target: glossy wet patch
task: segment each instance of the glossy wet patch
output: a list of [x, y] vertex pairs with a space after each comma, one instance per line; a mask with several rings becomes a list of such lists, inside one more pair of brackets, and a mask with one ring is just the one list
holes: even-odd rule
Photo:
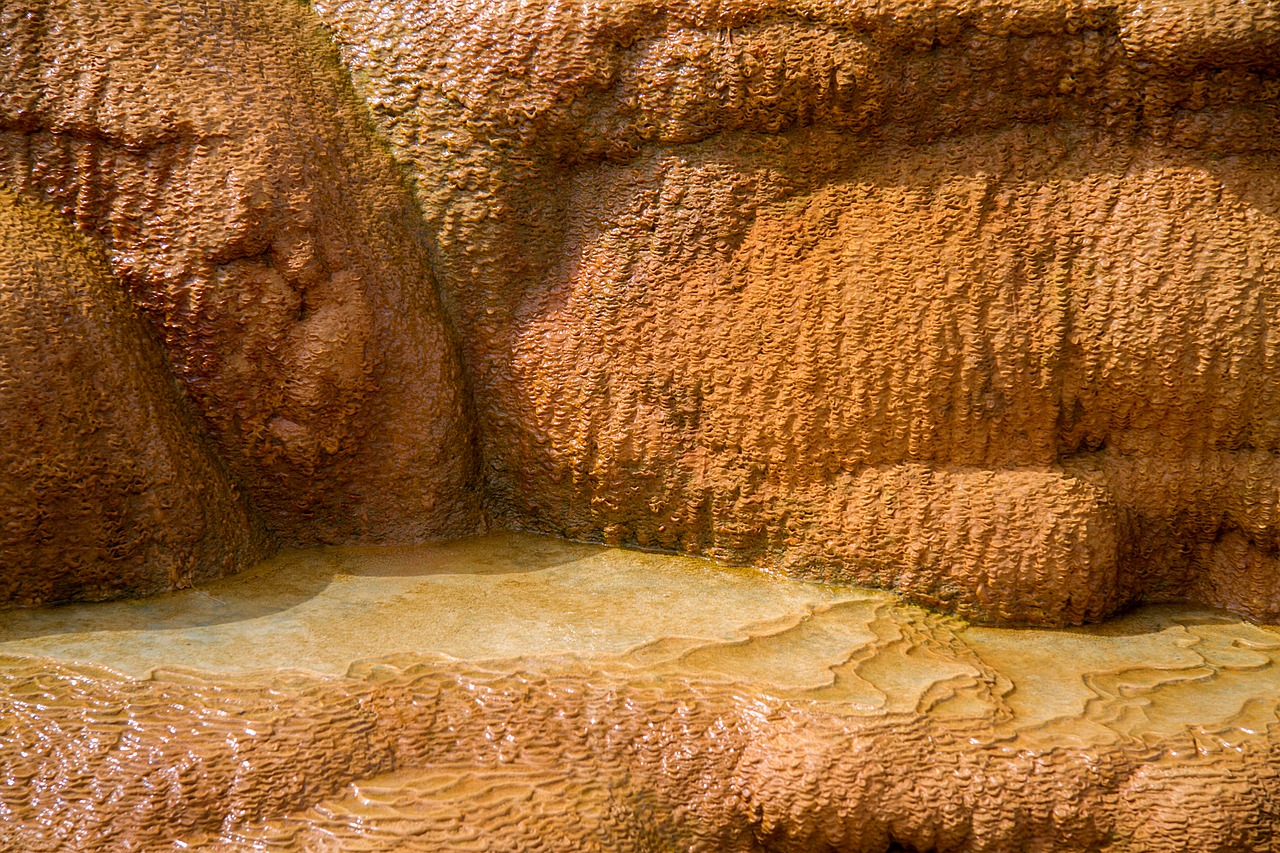
[[1116, 847], [1188, 797], [1230, 822], [1208, 833], [1243, 825], [1264, 839], [1278, 821], [1257, 799], [1277, 790], [1277, 710], [1280, 706], [1280, 632], [1219, 612], [1175, 606], [1149, 607], [1096, 627], [1067, 630], [981, 628], [904, 603], [888, 593], [807, 583], [701, 561], [505, 532], [449, 544], [395, 548], [334, 548], [284, 554], [239, 577], [152, 600], [10, 612], [0, 627], [0, 747], [13, 783], [0, 798], [8, 816], [0, 841], [17, 849], [96, 849], [121, 836], [148, 850], [179, 842], [200, 849], [464, 850], [882, 850], [890, 841], [921, 849], [1023, 850], [1034, 841], [1056, 850], [1178, 849], [1168, 846]]

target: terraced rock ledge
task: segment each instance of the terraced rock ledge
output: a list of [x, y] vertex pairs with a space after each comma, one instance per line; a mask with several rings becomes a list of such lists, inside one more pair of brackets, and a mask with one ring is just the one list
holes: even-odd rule
[[684, 851], [1031, 851], [1274, 851], [1280, 819], [1280, 632], [1216, 611], [1170, 606], [1144, 608], [1099, 626], [1066, 630], [980, 628], [906, 604], [887, 593], [807, 583], [696, 560], [575, 544], [527, 534], [498, 534], [445, 545], [290, 552], [237, 577], [157, 599], [12, 612], [0, 625], [0, 747], [7, 783], [0, 788], [0, 850]]
[[1280, 560], [1280, 253], [1280, 4], [1254, 0], [4, 0], [0, 24], [0, 851], [504, 851], [740, 853], [1139, 853], [1280, 851]]

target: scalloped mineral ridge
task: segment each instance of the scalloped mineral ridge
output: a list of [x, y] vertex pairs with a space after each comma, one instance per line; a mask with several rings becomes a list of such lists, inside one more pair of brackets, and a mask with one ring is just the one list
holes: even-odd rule
[[1051, 624], [1093, 622], [1131, 601], [1187, 599], [1239, 609], [1262, 621], [1280, 618], [1280, 352], [1269, 326], [1280, 316], [1280, 9], [1272, 2], [722, 0], [718, 2], [500, 0], [315, 0], [378, 124], [412, 173], [477, 404], [489, 502], [504, 524], [553, 534], [688, 553], [879, 587], [985, 622]]

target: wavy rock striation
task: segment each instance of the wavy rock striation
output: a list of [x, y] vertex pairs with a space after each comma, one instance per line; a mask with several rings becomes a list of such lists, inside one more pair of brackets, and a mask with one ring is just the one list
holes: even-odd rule
[[[174, 631], [190, 605], [149, 627], [136, 625], [140, 606], [75, 607], [60, 619], [33, 613], [0, 630], [0, 747], [7, 784], [0, 787], [0, 850], [142, 850], [555, 851], [730, 853], [879, 853], [896, 849], [953, 853], [1174, 853], [1179, 850], [1266, 853], [1280, 845], [1280, 633], [1220, 614], [1168, 606], [1138, 612], [1097, 628], [1058, 631], [979, 628], [904, 604], [883, 593], [819, 587], [671, 558], [504, 536], [499, 539], [417, 549], [333, 549], [285, 558], [341, 577], [313, 599], [263, 613], [307, 571], [259, 577], [255, 600], [233, 600], [239, 579], [214, 589], [194, 625]], [[318, 673], [263, 668], [263, 657], [341, 655], [354, 638], [377, 637], [383, 648], [370, 659]], [[143, 675], [10, 654], [57, 639], [86, 659], [143, 663]], [[689, 620], [648, 604], [652, 597], [694, 602], [714, 619]], [[401, 625], [448, 625], [460, 596], [472, 599], [463, 630], [394, 630]], [[493, 636], [526, 643], [534, 655], [493, 656]], [[620, 654], [598, 650], [638, 630], [645, 638]], [[207, 657], [210, 645], [238, 646], [248, 657]], [[46, 638], [12, 639], [44, 621]], [[181, 667], [194, 659], [214, 661], [215, 672]], [[264, 626], [285, 641], [253, 642]], [[100, 644], [73, 646], [93, 634]]]
[[1280, 390], [1274, 322], [1280, 306], [1280, 15], [1270, 2], [1146, 4], [1101, 0], [885, 2], [568, 3], [492, 0], [317, 0], [361, 91], [400, 158], [412, 168], [476, 398], [491, 508], [506, 524], [555, 534], [690, 553], [881, 586], [979, 620], [1060, 625], [1099, 619], [1130, 601], [1190, 598], [1277, 619]]

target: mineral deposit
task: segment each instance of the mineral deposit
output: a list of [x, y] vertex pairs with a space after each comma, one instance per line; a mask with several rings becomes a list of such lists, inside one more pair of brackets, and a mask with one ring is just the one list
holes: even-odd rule
[[[425, 233], [409, 192], [375, 134], [324, 30], [306, 6], [292, 0], [156, 3], [147, 0], [8, 0], [0, 5], [0, 181], [21, 193], [49, 200], [81, 229], [106, 241], [113, 268], [166, 346], [169, 361], [229, 468], [282, 541], [301, 544], [334, 541], [411, 541], [472, 533], [477, 527], [474, 430], [454, 345], [440, 309], [425, 248]], [[75, 535], [49, 528], [47, 536]]]
[[[1280, 564], [1280, 289], [1280, 5], [1266, 0], [86, 0], [0, 0], [0, 607], [164, 593], [147, 600], [8, 609], [0, 621], [0, 852], [206, 850], [636, 853], [1273, 853], [1280, 848], [1280, 631]], [[398, 548], [366, 546], [466, 536], [488, 525], [537, 531]], [[715, 558], [645, 554], [565, 538]], [[264, 556], [275, 546], [339, 546]]]
[[[283, 555], [241, 577], [151, 601], [18, 612], [0, 627], [0, 849], [26, 852], [132, 850], [561, 853], [1027, 853], [1271, 853], [1280, 841], [1280, 633], [1225, 614], [1183, 607], [1149, 608], [1092, 629], [979, 629], [873, 591], [819, 586], [689, 559], [574, 544], [528, 535], [500, 534], [462, 543], [389, 549], [343, 548]], [[29, 656], [61, 649], [80, 664]]]
[[477, 405], [490, 507], [503, 524], [574, 537], [683, 552], [897, 589], [911, 598], [986, 621], [1049, 624], [1095, 621], [1131, 601], [1191, 598], [1277, 619], [1280, 354], [1272, 327], [1280, 311], [1280, 6], [1265, 2], [753, 0], [581, 3], [546, 0], [316, 0], [379, 124], [415, 182]]
[[0, 606], [156, 593], [237, 571], [258, 562], [271, 544], [265, 529], [243, 500], [197, 426], [165, 364], [161, 348], [138, 316], [106, 262], [101, 249], [46, 207], [0, 189]]

